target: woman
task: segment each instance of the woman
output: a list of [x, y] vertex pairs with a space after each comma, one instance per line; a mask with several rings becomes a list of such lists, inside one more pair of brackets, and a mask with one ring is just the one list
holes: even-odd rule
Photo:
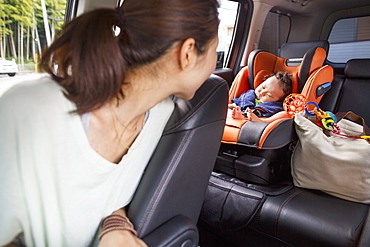
[[20, 84], [11, 89], [0, 98], [0, 135], [2, 139], [0, 149], [0, 246], [18, 241], [28, 246], [89, 246], [97, 237], [102, 220], [103, 228], [99, 237], [101, 246], [145, 246], [144, 242], [136, 237], [136, 233], [126, 216], [124, 208], [130, 201], [148, 161], [173, 110], [173, 103], [168, 96], [173, 95], [183, 99], [191, 99], [195, 92], [214, 70], [216, 62], [217, 33], [218, 25], [217, 0], [125, 0], [122, 6], [116, 9], [100, 9], [84, 14], [67, 24], [57, 39], [42, 55], [41, 68], [51, 75], [36, 81]]

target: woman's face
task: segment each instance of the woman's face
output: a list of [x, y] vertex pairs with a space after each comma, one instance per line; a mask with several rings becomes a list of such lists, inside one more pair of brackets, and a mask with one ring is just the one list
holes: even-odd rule
[[273, 77], [270, 77], [259, 85], [255, 90], [256, 98], [262, 102], [278, 101], [284, 97], [284, 92], [281, 86], [280, 87], [279, 78], [278, 80], [275, 76], [271, 76]]
[[[199, 76], [201, 81], [202, 81], [200, 85], [199, 84], [199, 88], [205, 80], [213, 73], [216, 67], [217, 60], [217, 56], [216, 49], [217, 49], [219, 40], [217, 36], [210, 44], [207, 51], [203, 54], [204, 58], [199, 58], [204, 60], [199, 62], [200, 63], [199, 67], [201, 70]], [[203, 61], [203, 67], [201, 64]]]
[[218, 44], [218, 37], [214, 38], [208, 46], [206, 51], [198, 56], [198, 60], [195, 67], [189, 75], [187, 79], [183, 83], [182, 92], [175, 95], [181, 98], [187, 100], [191, 99], [199, 88], [214, 71], [216, 66], [217, 59], [217, 55], [216, 51]]

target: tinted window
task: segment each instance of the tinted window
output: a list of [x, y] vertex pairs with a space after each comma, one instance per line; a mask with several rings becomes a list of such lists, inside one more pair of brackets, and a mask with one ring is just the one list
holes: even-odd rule
[[356, 58], [370, 58], [370, 16], [365, 17], [342, 19], [335, 23], [332, 29], [328, 39], [330, 46], [328, 56], [328, 60], [335, 63], [346, 63], [349, 59]]
[[286, 43], [288, 38], [290, 27], [290, 19], [288, 16], [273, 12], [269, 12], [266, 18], [262, 31], [259, 44], [257, 49], [263, 49], [268, 51], [276, 55], [279, 53], [279, 49], [283, 43]]

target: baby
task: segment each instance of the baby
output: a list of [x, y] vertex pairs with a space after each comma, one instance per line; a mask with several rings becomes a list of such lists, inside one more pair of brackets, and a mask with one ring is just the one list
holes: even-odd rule
[[233, 103], [228, 105], [232, 112], [232, 117], [235, 119], [242, 119], [246, 118], [252, 121], [267, 122], [271, 122], [285, 115], [283, 107], [283, 102], [286, 96], [292, 93], [292, 81], [287, 72], [278, 72], [275, 74], [271, 75], [254, 90], [250, 90], [240, 95], [240, 97], [232, 100]]

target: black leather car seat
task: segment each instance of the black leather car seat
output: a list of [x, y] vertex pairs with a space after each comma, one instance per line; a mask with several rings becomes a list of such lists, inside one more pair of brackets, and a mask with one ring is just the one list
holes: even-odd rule
[[207, 185], [219, 148], [226, 115], [228, 88], [227, 83], [219, 77], [213, 75], [206, 81], [196, 93], [193, 99], [186, 101], [174, 97], [175, 109], [169, 120], [157, 147], [149, 163], [131, 203], [128, 209], [128, 215], [135, 226], [139, 236], [150, 246], [182, 246], [187, 247], [198, 245], [198, 233], [196, 225], [204, 198]]
[[370, 59], [352, 59], [347, 62], [344, 72], [345, 76], [341, 84], [340, 92], [338, 100], [333, 112], [341, 112], [352, 111], [366, 120], [366, 124], [370, 127], [370, 112], [368, 107], [370, 102], [368, 93], [370, 92]]
[[[370, 231], [369, 233], [370, 222], [369, 205], [365, 204], [352, 202], [340, 199], [318, 191], [296, 188], [294, 188], [287, 193], [274, 197], [268, 197], [261, 209], [259, 220], [258, 229], [271, 236], [273, 236], [295, 246], [370, 246]], [[339, 84], [334, 87], [334, 91], [329, 93], [321, 107], [326, 110], [326, 105], [329, 100], [333, 101], [334, 109], [329, 109], [335, 113], [340, 112], [352, 111], [364, 118], [368, 125], [370, 122], [370, 113], [368, 107], [370, 103], [370, 98], [367, 96], [370, 91], [370, 59], [353, 59], [348, 61], [345, 67], [343, 77], [339, 77], [332, 84]]]
[[[296, 246], [370, 246], [370, 232], [366, 229], [370, 228], [369, 205], [347, 201], [326, 194], [318, 191], [296, 188], [286, 193], [276, 197], [268, 197], [261, 210], [260, 217], [260, 226], [264, 225], [264, 232], [283, 240]], [[338, 96], [331, 99], [335, 102], [335, 107], [332, 112], [352, 111], [361, 116], [370, 124], [370, 114], [368, 107], [370, 103], [370, 99], [367, 94], [370, 90], [370, 59], [354, 59], [348, 61], [344, 70], [344, 77], [339, 79], [337, 82], [340, 86], [336, 87], [338, 91], [326, 96], [330, 97], [335, 94]]]
[[[346, 247], [351, 246], [363, 247], [370, 246], [370, 208], [368, 204], [358, 203], [344, 200], [316, 190], [304, 189], [292, 186], [289, 182], [276, 185], [265, 186], [248, 183], [227, 175], [213, 172], [210, 181], [207, 191], [207, 198], [202, 211], [200, 225], [212, 232], [213, 236], [220, 236], [233, 246], [256, 246], [273, 247], [278, 246], [313, 247]], [[324, 96], [321, 108], [327, 110], [326, 106], [332, 106], [331, 111], [353, 111], [364, 118], [369, 124], [370, 116], [368, 108], [370, 100], [367, 94], [370, 90], [370, 59], [355, 59], [347, 62], [344, 76], [338, 76], [334, 82], [333, 90]], [[223, 208], [213, 209], [207, 204], [210, 198], [215, 198], [216, 193], [219, 198], [224, 198]], [[216, 219], [217, 213], [223, 216]]]

